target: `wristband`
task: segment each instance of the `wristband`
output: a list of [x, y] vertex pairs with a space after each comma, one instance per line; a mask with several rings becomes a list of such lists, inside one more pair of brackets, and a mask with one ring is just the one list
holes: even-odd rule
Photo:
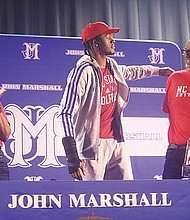
[[68, 159], [68, 170], [70, 174], [77, 171], [80, 166], [80, 164], [81, 160], [79, 158], [76, 146], [76, 142], [74, 138], [72, 137], [65, 137], [63, 138], [62, 139], [62, 143], [64, 147], [67, 159]]

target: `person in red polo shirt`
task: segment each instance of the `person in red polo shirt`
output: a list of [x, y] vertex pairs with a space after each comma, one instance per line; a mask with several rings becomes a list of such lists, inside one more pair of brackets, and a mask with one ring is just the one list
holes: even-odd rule
[[[3, 107], [2, 103], [0, 101], [0, 180], [9, 180], [9, 172], [7, 164], [5, 160], [3, 150], [2, 152], [3, 142], [7, 141], [10, 135], [11, 131], [10, 126], [8, 122], [8, 120]], [[3, 95], [6, 90], [3, 88], [1, 89], [0, 90], [0, 98]]]
[[167, 149], [165, 161], [163, 173], [163, 179], [182, 179], [182, 166], [184, 162], [184, 157], [185, 155], [187, 142], [190, 137], [190, 39], [182, 51], [185, 59], [185, 64], [186, 68], [182, 70], [177, 71], [170, 75], [167, 81], [166, 88], [166, 94], [163, 105], [163, 111], [167, 113], [169, 118], [168, 140], [169, 144]]

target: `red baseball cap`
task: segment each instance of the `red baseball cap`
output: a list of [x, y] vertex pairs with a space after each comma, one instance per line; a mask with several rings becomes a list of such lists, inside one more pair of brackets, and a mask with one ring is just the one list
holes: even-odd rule
[[92, 22], [94, 23], [90, 23], [83, 29], [82, 34], [82, 44], [84, 44], [88, 41], [99, 35], [104, 34], [110, 34], [119, 32], [120, 28], [111, 28], [106, 24], [103, 22]]

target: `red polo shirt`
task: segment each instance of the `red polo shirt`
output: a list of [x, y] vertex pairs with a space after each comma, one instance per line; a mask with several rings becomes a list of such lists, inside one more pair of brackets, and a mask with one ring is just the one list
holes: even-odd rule
[[168, 140], [169, 144], [185, 144], [187, 143], [187, 139], [190, 138], [190, 69], [188, 69], [184, 70], [178, 71], [170, 75], [167, 82], [166, 89], [166, 94], [163, 105], [163, 111], [167, 113], [168, 113], [170, 123], [168, 131]]

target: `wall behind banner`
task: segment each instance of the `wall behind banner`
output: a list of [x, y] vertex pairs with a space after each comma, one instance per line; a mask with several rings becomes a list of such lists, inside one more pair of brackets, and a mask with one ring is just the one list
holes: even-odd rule
[[[2, 98], [2, 102], [4, 105], [11, 125], [12, 133], [10, 138], [3, 149], [9, 165], [10, 173], [12, 180], [64, 180], [70, 180], [67, 169], [65, 154], [61, 141], [61, 130], [57, 118], [58, 108], [66, 82], [67, 75], [74, 66], [76, 61], [84, 54], [80, 38], [52, 37], [36, 36], [0, 35], [0, 45], [1, 85], [8, 90]], [[167, 146], [167, 134], [168, 122], [167, 115], [161, 111], [162, 104], [165, 92], [166, 77], [152, 77], [152, 78], [128, 82], [131, 90], [131, 95], [129, 104], [125, 110], [123, 119], [124, 127], [124, 134], [127, 152], [131, 158], [133, 171], [135, 179], [152, 179], [162, 174], [164, 157]], [[113, 57], [117, 60], [119, 64], [134, 65], [149, 64], [162, 67], [169, 66], [176, 70], [182, 69], [181, 53], [177, 45], [171, 42], [161, 41], [148, 41], [126, 40], [116, 39], [116, 52]]]

